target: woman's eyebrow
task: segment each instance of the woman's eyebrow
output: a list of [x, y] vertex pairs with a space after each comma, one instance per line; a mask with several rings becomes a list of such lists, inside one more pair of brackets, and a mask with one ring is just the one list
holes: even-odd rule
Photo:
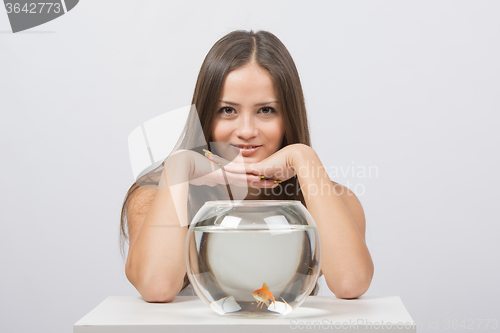
[[[225, 103], [230, 105], [241, 106], [240, 104], [232, 102], [227, 101], [219, 100], [219, 102]], [[279, 102], [277, 101], [270, 101], [272, 102], [260, 103], [253, 105], [256, 106], [262, 106], [268, 104], [274, 103], [278, 103], [279, 105]]]

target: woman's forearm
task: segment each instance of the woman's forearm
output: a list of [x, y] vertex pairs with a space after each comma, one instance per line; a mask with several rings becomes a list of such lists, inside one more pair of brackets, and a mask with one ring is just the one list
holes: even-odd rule
[[329, 288], [338, 298], [353, 298], [361, 296], [368, 288], [371, 282], [373, 274], [373, 263], [364, 239], [343, 202], [340, 195], [336, 193], [333, 185], [317, 154], [311, 149], [304, 149], [299, 152], [294, 160], [294, 164], [307, 207], [317, 226], [320, 236], [322, 257], [321, 262], [321, 267]]
[[166, 161], [161, 182], [165, 181], [157, 190], [136, 241], [131, 247], [127, 261], [126, 271], [130, 281], [147, 301], [156, 302], [167, 302], [172, 301], [180, 290], [186, 272], [185, 255], [185, 243], [187, 231], [187, 204], [188, 181], [187, 168], [181, 167], [182, 163], [170, 163]]

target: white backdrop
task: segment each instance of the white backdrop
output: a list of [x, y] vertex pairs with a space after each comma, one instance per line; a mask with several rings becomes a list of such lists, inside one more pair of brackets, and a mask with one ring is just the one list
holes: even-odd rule
[[[278, 36], [291, 52], [301, 76], [311, 125], [313, 145], [333, 179], [355, 190], [364, 207], [367, 221], [367, 242], [375, 263], [375, 275], [367, 296], [399, 295], [422, 332], [442, 331], [447, 320], [477, 325], [479, 319], [500, 319], [498, 310], [500, 253], [497, 239], [500, 231], [497, 209], [499, 178], [498, 134], [500, 98], [500, 1], [291, 1], [205, 1], [198, 4], [152, 0], [138, 2], [83, 0], [69, 13], [49, 23], [18, 34], [11, 34], [6, 12], [0, 9], [0, 125], [2, 229], [0, 233], [0, 331], [68, 332], [74, 323], [110, 295], [140, 295], [126, 279], [118, 245], [119, 216], [124, 194], [133, 181], [126, 138], [133, 129], [153, 117], [190, 104], [199, 68], [210, 47], [222, 36], [235, 29], [267, 30]], [[320, 294], [330, 294], [324, 285]]]

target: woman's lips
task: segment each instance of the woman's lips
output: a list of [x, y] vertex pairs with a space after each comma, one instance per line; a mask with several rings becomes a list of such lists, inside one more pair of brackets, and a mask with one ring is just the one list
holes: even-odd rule
[[249, 156], [256, 152], [261, 146], [257, 146], [254, 148], [241, 148], [237, 146], [233, 145], [230, 145], [239, 152], [241, 152], [242, 156], [245, 157]]

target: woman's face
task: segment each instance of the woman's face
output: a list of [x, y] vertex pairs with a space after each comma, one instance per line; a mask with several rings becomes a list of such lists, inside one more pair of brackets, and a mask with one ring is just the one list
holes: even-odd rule
[[217, 105], [211, 141], [218, 142], [215, 146], [218, 153], [226, 159], [246, 163], [259, 162], [276, 152], [281, 146], [284, 135], [284, 128], [276, 84], [268, 71], [255, 64], [250, 64], [232, 71], [226, 76], [222, 89], [221, 97]]

